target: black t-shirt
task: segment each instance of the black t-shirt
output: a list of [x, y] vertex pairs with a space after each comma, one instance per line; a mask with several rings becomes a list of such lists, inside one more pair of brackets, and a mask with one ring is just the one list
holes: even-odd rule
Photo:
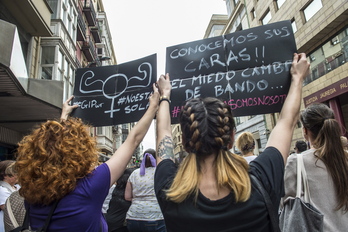
[[[192, 232], [230, 232], [234, 231], [239, 232], [258, 232], [267, 232], [271, 231], [271, 225], [268, 213], [263, 197], [252, 183], [251, 197], [247, 202], [235, 203], [233, 192], [221, 199], [214, 201], [208, 200], [200, 191], [196, 203], [191, 196], [183, 202], [179, 204], [167, 200], [164, 190], [169, 188], [176, 173], [176, 166], [171, 160], [167, 159], [162, 161], [156, 168], [155, 179], [155, 192], [165, 220], [167, 232], [183, 232], [187, 231]], [[250, 163], [250, 173], [258, 178], [272, 199], [276, 212], [278, 210], [280, 199], [284, 194], [284, 183], [283, 179], [284, 169], [284, 161], [279, 151], [273, 147], [267, 147], [265, 151]]]

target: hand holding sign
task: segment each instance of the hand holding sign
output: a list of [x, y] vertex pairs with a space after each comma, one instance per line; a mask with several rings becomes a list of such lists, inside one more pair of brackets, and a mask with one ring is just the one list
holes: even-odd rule
[[200, 97], [217, 97], [226, 102], [231, 108], [235, 116], [240, 116], [279, 112], [283, 104], [290, 85], [290, 70], [293, 53], [297, 51], [290, 21], [284, 21], [240, 31], [226, 35], [206, 39], [169, 47], [167, 49], [166, 72], [170, 73], [172, 80], [172, 102], [171, 106], [172, 116], [172, 123], [178, 123], [177, 116], [185, 102], [190, 99]]
[[[290, 69], [292, 62], [292, 55], [297, 51], [290, 21], [282, 21], [225, 35], [173, 46], [167, 48], [166, 71], [171, 77], [172, 93], [160, 88], [161, 95], [171, 95], [171, 101], [172, 123], [177, 123], [180, 110], [187, 100], [199, 97], [216, 97], [221, 99], [230, 106], [235, 116], [239, 116], [279, 112], [283, 104], [291, 82]], [[148, 106], [147, 100], [152, 92], [151, 86], [156, 80], [156, 56], [152, 55], [138, 60], [119, 65], [77, 70], [74, 93], [75, 97], [74, 104], [81, 106], [74, 112], [74, 116], [81, 117], [96, 126], [112, 125], [137, 121]]]
[[161, 75], [157, 82], [157, 87], [158, 85], [159, 92], [161, 96], [165, 96], [169, 98], [170, 99], [171, 92], [171, 88], [170, 77], [168, 73], [165, 75]]

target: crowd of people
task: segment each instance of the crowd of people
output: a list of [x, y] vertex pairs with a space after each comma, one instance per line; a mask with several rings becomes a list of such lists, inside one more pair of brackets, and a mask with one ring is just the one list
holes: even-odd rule
[[[169, 74], [161, 75], [153, 87], [153, 92], [150, 96], [148, 109], [130, 133], [125, 141], [108, 161], [98, 166], [98, 151], [95, 140], [89, 135], [86, 125], [79, 119], [68, 116], [78, 106], [70, 104], [72, 97], [63, 104], [61, 118], [43, 123], [19, 143], [16, 161], [0, 161], [0, 218], [0, 231], [10, 231], [18, 227], [41, 231], [96, 231], [131, 232], [154, 231], [162, 232], [201, 231], [259, 231], [263, 232], [276, 231], [270, 210], [266, 206], [265, 199], [256, 183], [260, 183], [271, 200], [271, 207], [276, 212], [283, 207], [280, 200], [296, 196], [296, 180], [297, 155], [302, 153], [313, 204], [324, 216], [323, 231], [346, 231], [348, 227], [348, 154], [341, 128], [335, 118], [332, 110], [324, 104], [311, 104], [299, 115], [303, 81], [309, 70], [309, 65], [305, 54], [294, 53], [291, 71], [291, 85], [277, 122], [268, 139], [266, 147], [260, 155], [254, 155], [255, 142], [251, 133], [243, 133], [235, 140], [236, 127], [231, 108], [218, 98], [195, 98], [187, 101], [180, 113], [180, 122], [183, 146], [188, 155], [179, 165], [175, 163], [171, 125], [170, 108], [171, 84]], [[144, 137], [156, 115], [156, 150], [150, 148], [144, 152], [140, 168], [126, 168], [134, 152]], [[295, 153], [289, 156], [293, 132], [300, 116], [305, 141], [296, 142]], [[234, 143], [242, 155], [235, 154], [230, 151]], [[108, 206], [102, 212], [103, 204]]]

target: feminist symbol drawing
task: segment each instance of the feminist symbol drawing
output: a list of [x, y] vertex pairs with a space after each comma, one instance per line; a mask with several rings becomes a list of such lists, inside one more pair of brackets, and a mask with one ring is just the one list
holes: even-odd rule
[[130, 62], [118, 65], [79, 69], [77, 70], [76, 75], [74, 93], [75, 98], [73, 103], [81, 106], [74, 112], [74, 116], [85, 119], [94, 126], [108, 124], [112, 125], [137, 121], [144, 112], [138, 112], [146, 109], [145, 105], [147, 105], [149, 96], [152, 91], [152, 85], [156, 80], [156, 54], [151, 56]]
[[149, 62], [143, 62], [138, 68], [139, 73], [143, 74], [143, 76], [134, 76], [129, 78], [126, 74], [120, 73], [114, 74], [106, 78], [106, 80], [98, 79], [93, 71], [89, 70], [82, 75], [81, 80], [79, 87], [79, 91], [84, 94], [95, 93], [102, 93], [104, 97], [111, 100], [110, 110], [104, 111], [104, 113], [110, 113], [110, 118], [113, 118], [114, 112], [120, 111], [120, 108], [115, 109], [115, 99], [122, 95], [127, 91], [137, 88], [147, 87], [151, 86], [152, 66]]

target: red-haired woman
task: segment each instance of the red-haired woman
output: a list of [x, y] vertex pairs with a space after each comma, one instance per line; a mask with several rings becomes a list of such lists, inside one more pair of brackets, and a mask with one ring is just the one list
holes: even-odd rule
[[35, 230], [43, 225], [52, 206], [55, 202], [59, 201], [49, 226], [49, 231], [63, 231], [67, 232], [86, 231], [107, 231], [107, 225], [101, 211], [102, 205], [111, 185], [122, 175], [135, 149], [143, 139], [158, 109], [159, 96], [156, 87], [149, 99], [149, 107], [144, 115], [132, 130], [125, 141], [107, 162], [97, 167], [98, 153], [96, 142], [90, 135], [86, 127], [80, 119], [67, 117], [76, 106], [69, 106], [72, 97], [64, 103], [62, 112], [61, 121], [47, 121], [20, 142], [18, 150], [18, 156], [16, 164], [16, 169], [18, 173], [18, 179], [21, 186], [20, 193], [24, 198], [29, 211], [30, 227]]

